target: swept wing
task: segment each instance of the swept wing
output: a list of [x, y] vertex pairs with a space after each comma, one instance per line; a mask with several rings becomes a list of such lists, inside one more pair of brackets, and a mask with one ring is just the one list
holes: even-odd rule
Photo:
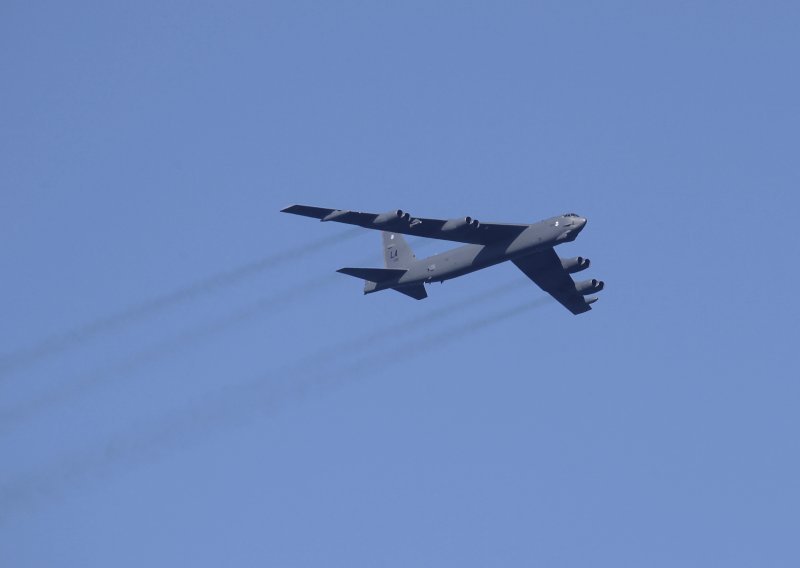
[[560, 259], [554, 250], [550, 248], [527, 256], [512, 260], [515, 265], [541, 288], [574, 314], [579, 314], [591, 310], [590, 304], [594, 302], [597, 298], [584, 298], [585, 293], [599, 292], [603, 287], [603, 282], [595, 280], [590, 280], [582, 282], [576, 285], [569, 273], [565, 270]]
[[469, 244], [488, 244], [500, 241], [512, 240], [530, 226], [522, 224], [480, 223], [468, 217], [462, 219], [444, 220], [413, 217], [401, 210], [378, 214], [300, 205], [293, 205], [282, 210], [284, 212], [320, 219], [322, 221], [333, 221], [355, 225], [370, 229], [389, 231], [414, 236], [459, 242]]

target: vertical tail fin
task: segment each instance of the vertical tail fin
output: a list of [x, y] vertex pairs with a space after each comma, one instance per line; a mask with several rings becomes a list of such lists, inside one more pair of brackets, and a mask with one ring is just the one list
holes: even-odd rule
[[382, 234], [385, 268], [408, 268], [415, 259], [415, 256], [405, 240], [402, 234], [383, 231]]

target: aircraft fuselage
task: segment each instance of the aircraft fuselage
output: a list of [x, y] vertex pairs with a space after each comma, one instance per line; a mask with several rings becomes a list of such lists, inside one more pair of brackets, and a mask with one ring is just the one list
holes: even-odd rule
[[[363, 280], [365, 294], [388, 289], [393, 289], [415, 300], [422, 300], [428, 297], [425, 284], [453, 279], [509, 260], [540, 288], [549, 294], [574, 315], [586, 313], [597, 299], [593, 294], [602, 291], [606, 283], [594, 278], [575, 282], [571, 275], [589, 267], [590, 261], [586, 257], [562, 258], [554, 251], [557, 245], [575, 240], [586, 224], [588, 219], [575, 213], [569, 213], [534, 223], [482, 223], [470, 216], [447, 219], [416, 217], [401, 209], [380, 213], [373, 213], [295, 204], [281, 210], [285, 212], [312, 218], [325, 222], [343, 223], [381, 231], [384, 262], [384, 268], [362, 267], [342, 267], [337, 272]], [[460, 247], [422, 259], [416, 258], [404, 235], [463, 243]]]
[[416, 260], [409, 266], [407, 272], [397, 279], [377, 283], [374, 288], [364, 292], [369, 293], [391, 288], [419, 285], [424, 283], [443, 282], [497, 264], [566, 242], [573, 241], [582, 228], [582, 225], [571, 228], [558, 224], [561, 218], [553, 218], [533, 224], [511, 241], [483, 245], [469, 244], [422, 259]]

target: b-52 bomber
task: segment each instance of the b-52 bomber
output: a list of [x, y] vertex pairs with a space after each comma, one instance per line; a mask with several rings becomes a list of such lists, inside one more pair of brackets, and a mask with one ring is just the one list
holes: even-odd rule
[[[589, 295], [601, 291], [605, 284], [596, 278], [575, 282], [570, 275], [588, 268], [591, 261], [583, 257], [561, 259], [554, 250], [554, 246], [575, 240], [586, 224], [587, 219], [571, 212], [531, 224], [482, 223], [470, 216], [448, 220], [417, 218], [400, 209], [380, 214], [298, 205], [293, 205], [281, 211], [318, 219], [324, 222], [334, 221], [382, 231], [385, 268], [340, 268], [338, 272], [365, 280], [364, 294], [392, 289], [418, 300], [428, 297], [423, 284], [446, 281], [509, 260], [542, 289], [575, 315], [589, 311], [597, 298]], [[418, 261], [402, 235], [409, 235], [465, 243], [465, 245]]]

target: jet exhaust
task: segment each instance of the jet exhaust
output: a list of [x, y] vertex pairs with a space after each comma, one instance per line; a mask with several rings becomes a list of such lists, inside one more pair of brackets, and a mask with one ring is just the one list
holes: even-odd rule
[[197, 297], [234, 285], [260, 273], [339, 242], [360, 235], [359, 229], [352, 229], [343, 233], [337, 238], [326, 237], [297, 247], [244, 264], [236, 268], [209, 276], [183, 287], [134, 305], [120, 311], [46, 338], [29, 347], [0, 356], [0, 379], [36, 363], [45, 358], [78, 346], [104, 333], [108, 333]]
[[[286, 373], [274, 372], [251, 381], [230, 386], [207, 398], [203, 404], [192, 406], [177, 414], [169, 416], [145, 432], [119, 436], [98, 448], [91, 448], [58, 461], [42, 471], [26, 472], [0, 487], [0, 523], [9, 518], [17, 509], [33, 507], [104, 477], [110, 477], [118, 472], [158, 460], [162, 456], [194, 444], [221, 428], [235, 426], [243, 421], [276, 411], [323, 388], [334, 388], [352, 380], [370, 376], [376, 364], [385, 361], [386, 354], [363, 358], [351, 365], [336, 369], [322, 368], [300, 380], [297, 376], [286, 377]], [[532, 302], [528, 301], [469, 321], [460, 323], [405, 343], [402, 348], [408, 357], [414, 357], [549, 303], [547, 299], [542, 298]], [[285, 376], [283, 380], [273, 380], [274, 376]]]

